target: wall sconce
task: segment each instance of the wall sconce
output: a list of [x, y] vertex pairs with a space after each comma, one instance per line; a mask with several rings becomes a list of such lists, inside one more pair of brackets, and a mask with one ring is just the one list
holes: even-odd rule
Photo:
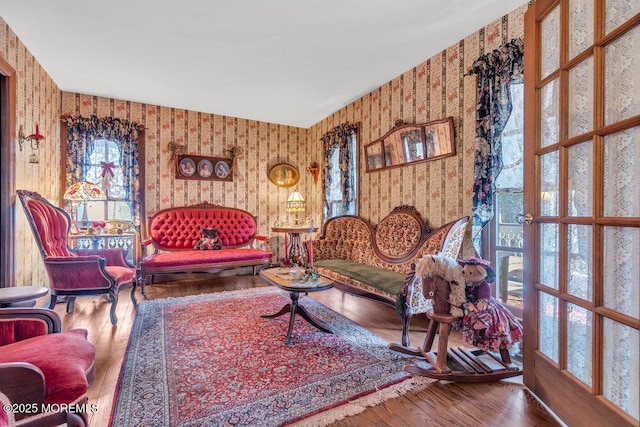
[[307, 167], [308, 172], [312, 174], [314, 180], [314, 184], [317, 184], [318, 178], [318, 177], [320, 170], [318, 163], [314, 161], [310, 164], [308, 168]]
[[31, 143], [31, 147], [34, 151], [38, 149], [41, 140], [44, 140], [45, 137], [39, 133], [39, 129], [38, 124], [36, 124], [35, 133], [25, 136], [22, 124], [19, 129], [18, 136], [19, 148], [22, 152], [24, 143], [28, 141]]

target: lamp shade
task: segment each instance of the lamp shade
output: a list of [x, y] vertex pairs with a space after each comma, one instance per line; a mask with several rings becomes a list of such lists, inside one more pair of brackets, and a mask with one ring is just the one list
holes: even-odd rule
[[286, 203], [286, 211], [290, 213], [297, 212], [304, 212], [306, 207], [306, 203], [304, 199], [300, 193], [296, 191], [296, 192], [291, 193]]
[[64, 200], [75, 202], [78, 202], [94, 200], [106, 200], [107, 198], [103, 190], [95, 184], [90, 182], [80, 181], [73, 184], [67, 188], [63, 196]]

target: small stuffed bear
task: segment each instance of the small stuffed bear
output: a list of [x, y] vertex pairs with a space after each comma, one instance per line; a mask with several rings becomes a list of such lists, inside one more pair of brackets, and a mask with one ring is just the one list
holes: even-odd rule
[[467, 301], [464, 305], [464, 315], [461, 332], [467, 342], [483, 350], [488, 350], [503, 353], [503, 358], [508, 356], [508, 349], [514, 344], [521, 341], [523, 333], [522, 326], [508, 308], [491, 296], [490, 283], [494, 283], [496, 276], [495, 272], [491, 267], [488, 261], [477, 258], [471, 258], [466, 260], [459, 260], [458, 262], [462, 268], [462, 273], [466, 281], [466, 291]]
[[218, 236], [218, 229], [214, 227], [215, 228], [202, 228], [202, 237], [195, 245], [194, 249], [205, 250], [218, 250], [222, 249], [222, 243]]

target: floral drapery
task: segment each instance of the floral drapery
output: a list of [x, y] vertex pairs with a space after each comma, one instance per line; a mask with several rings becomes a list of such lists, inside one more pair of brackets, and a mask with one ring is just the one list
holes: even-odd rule
[[480, 232], [491, 220], [494, 214], [493, 205], [495, 186], [495, 181], [502, 169], [502, 148], [501, 135], [511, 113], [512, 107], [509, 86], [511, 82], [521, 80], [523, 73], [523, 39], [514, 39], [492, 52], [482, 56], [473, 63], [470, 73], [477, 75], [476, 144], [476, 150], [474, 164], [473, 210], [472, 231], [474, 248], [480, 255]]
[[339, 150], [339, 160], [340, 190], [342, 195], [343, 211], [355, 213], [355, 174], [350, 170], [354, 167], [355, 157], [355, 153], [351, 150], [350, 145], [351, 141], [354, 136], [357, 126], [353, 124], [344, 123], [335, 127], [320, 138], [323, 144], [324, 172], [322, 179], [324, 191], [323, 219], [327, 219], [330, 214], [330, 190], [334, 183], [331, 174], [331, 158], [336, 150]]
[[112, 117], [100, 118], [93, 116], [88, 117], [76, 116], [68, 116], [66, 120], [68, 140], [67, 138], [66, 187], [78, 181], [85, 181], [87, 172], [90, 166], [89, 157], [93, 151], [95, 139], [106, 139], [117, 142], [120, 153], [120, 162], [124, 179], [125, 201], [129, 206], [133, 218], [140, 218], [140, 197], [138, 149], [139, 124]]

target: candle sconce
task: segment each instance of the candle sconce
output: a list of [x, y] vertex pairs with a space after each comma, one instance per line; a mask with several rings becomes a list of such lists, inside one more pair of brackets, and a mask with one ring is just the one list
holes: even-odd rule
[[21, 152], [23, 149], [23, 145], [28, 141], [30, 142], [32, 150], [38, 150], [41, 139], [43, 141], [45, 137], [39, 133], [39, 129], [36, 123], [35, 133], [25, 136], [22, 124], [19, 129], [18, 136], [19, 148]]

